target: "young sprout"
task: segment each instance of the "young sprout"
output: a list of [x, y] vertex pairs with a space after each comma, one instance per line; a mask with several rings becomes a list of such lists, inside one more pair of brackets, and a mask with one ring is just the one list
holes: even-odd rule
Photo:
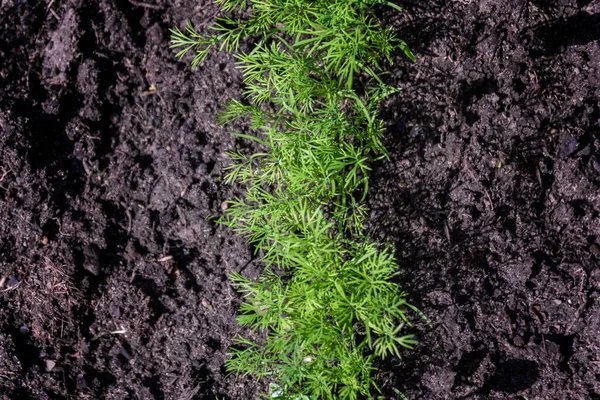
[[[415, 337], [405, 332], [405, 327], [410, 326], [407, 313], [415, 308], [407, 302], [395, 279], [398, 268], [392, 250], [371, 241], [364, 230], [371, 163], [387, 155], [382, 144], [384, 128], [378, 114], [381, 101], [399, 90], [385, 83], [384, 66], [392, 63], [392, 55], [398, 48], [414, 61], [414, 56], [406, 44], [377, 21], [373, 7], [382, 4], [401, 11], [399, 7], [385, 0], [216, 0], [226, 15], [218, 18], [207, 34], [199, 33], [189, 22], [185, 30], [173, 29], [171, 45], [178, 58], [193, 53], [192, 67], [197, 67], [214, 48], [234, 53], [246, 87], [243, 101], [233, 100], [219, 118], [222, 124], [244, 119], [253, 130], [235, 135], [252, 143], [260, 150], [252, 155], [242, 150], [229, 153], [233, 163], [227, 168], [226, 183], [241, 183], [247, 189], [243, 196], [228, 201], [220, 221], [248, 239], [265, 264], [265, 271], [257, 280], [251, 280], [238, 273], [231, 274], [234, 285], [245, 298], [238, 319], [240, 325], [265, 333], [267, 339], [259, 341], [245, 337], [238, 337], [226, 366], [230, 372], [270, 380], [270, 398], [295, 400], [372, 398], [372, 393], [379, 390], [373, 379], [374, 359], [400, 355], [403, 348], [413, 348], [417, 343]], [[240, 46], [247, 38], [253, 45], [250, 51], [240, 52]]]

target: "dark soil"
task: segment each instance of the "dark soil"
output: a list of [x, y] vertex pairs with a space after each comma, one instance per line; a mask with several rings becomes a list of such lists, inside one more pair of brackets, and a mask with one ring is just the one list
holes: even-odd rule
[[[243, 240], [212, 220], [237, 190], [221, 182], [228, 151], [243, 145], [213, 121], [227, 98], [240, 96], [242, 87], [231, 56], [214, 53], [196, 72], [174, 60], [168, 46], [168, 29], [190, 18], [203, 30], [218, 12], [212, 1], [178, 0], [0, 0], [0, 399], [252, 399], [262, 388], [252, 380], [227, 377], [222, 366], [233, 337], [239, 330], [234, 319], [240, 297], [229, 287], [228, 272], [255, 273], [257, 262]], [[431, 319], [431, 328], [420, 322], [414, 329], [422, 343], [399, 360], [382, 363], [380, 381], [389, 399], [397, 389], [412, 399], [600, 399], [600, 1], [429, 0], [399, 2], [407, 11], [399, 16], [382, 9], [384, 22], [397, 30], [417, 54], [418, 63], [410, 65], [399, 54], [390, 79], [405, 90], [386, 104], [382, 113], [390, 128], [386, 140], [391, 159], [375, 165], [371, 197], [371, 235], [396, 245], [403, 285], [412, 301]]]

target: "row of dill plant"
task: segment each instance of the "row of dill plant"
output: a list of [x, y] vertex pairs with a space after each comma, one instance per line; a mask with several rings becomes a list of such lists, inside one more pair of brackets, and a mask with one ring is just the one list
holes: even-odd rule
[[[249, 375], [270, 382], [270, 397], [284, 399], [347, 399], [370, 398], [379, 391], [375, 381], [374, 361], [377, 357], [400, 356], [400, 347], [411, 348], [417, 343], [404, 329], [409, 323], [406, 313], [411, 307], [394, 279], [398, 269], [391, 247], [372, 242], [365, 233], [366, 207], [370, 166], [376, 160], [387, 156], [382, 144], [383, 124], [378, 117], [378, 106], [384, 98], [398, 90], [383, 83], [381, 62], [391, 62], [392, 52], [399, 48], [410, 58], [415, 59], [404, 42], [378, 23], [373, 9], [379, 4], [398, 7], [381, 0], [216, 0], [223, 12], [207, 34], [200, 34], [189, 22], [185, 30], [172, 29], [171, 43], [179, 59], [192, 52], [194, 68], [203, 62], [213, 48], [234, 53], [245, 82], [243, 101], [232, 100], [219, 118], [224, 125], [240, 119], [250, 122], [252, 133], [235, 133], [240, 137], [257, 143], [258, 153], [234, 152], [225, 180], [230, 183], [239, 182], [246, 187], [245, 195], [230, 201], [222, 222], [247, 238], [261, 256], [266, 269], [256, 281], [237, 274], [231, 276], [235, 286], [245, 296], [238, 320], [240, 324], [263, 333], [264, 341], [238, 337], [226, 366], [231, 373]], [[254, 44], [250, 51], [242, 52], [239, 44], [250, 37]]]

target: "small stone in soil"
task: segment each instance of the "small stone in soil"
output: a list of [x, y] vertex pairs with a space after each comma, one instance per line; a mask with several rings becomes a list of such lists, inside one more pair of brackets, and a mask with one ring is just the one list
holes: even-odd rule
[[46, 370], [47, 372], [51, 372], [54, 368], [56, 365], [56, 363], [54, 361], [50, 360], [46, 360], [45, 362]]
[[525, 343], [523, 338], [519, 336], [516, 336], [513, 340], [514, 345], [518, 347], [522, 347]]
[[7, 283], [7, 287], [10, 288], [8, 289], [16, 287], [19, 283], [19, 282], [14, 276], [10, 276]]
[[85, 375], [81, 373], [76, 376], [76, 386], [78, 390], [82, 390], [86, 389], [87, 385], [84, 376]]
[[109, 312], [111, 316], [115, 318], [119, 318], [121, 315], [121, 310], [119, 306], [112, 304], [109, 307]]
[[596, 157], [596, 159], [595, 159], [593, 164], [595, 169], [599, 172], [600, 172], [600, 157]]
[[96, 246], [92, 245], [87, 245], [89, 246], [85, 246], [83, 252], [85, 257], [83, 266], [86, 270], [94, 275], [98, 275], [99, 269], [99, 258]]
[[576, 151], [576, 150], [578, 146], [578, 142], [576, 138], [575, 137], [571, 137], [568, 142], [567, 147], [567, 155], [569, 155]]

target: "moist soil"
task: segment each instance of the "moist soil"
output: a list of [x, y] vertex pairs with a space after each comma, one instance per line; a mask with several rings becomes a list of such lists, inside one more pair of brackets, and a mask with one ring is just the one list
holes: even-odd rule
[[[189, 17], [204, 32], [219, 10], [210, 1], [172, 0], [0, 0], [0, 399], [254, 399], [265, 387], [253, 379], [228, 377], [223, 366], [233, 337], [241, 332], [234, 319], [241, 298], [230, 286], [226, 275], [235, 271], [254, 277], [261, 265], [243, 239], [214, 222], [239, 187], [226, 185], [222, 178], [228, 152], [248, 145], [227, 132], [246, 128], [217, 126], [215, 116], [229, 98], [238, 98], [244, 88], [231, 56], [214, 53], [194, 72], [168, 49], [169, 27], [182, 26]], [[380, 362], [378, 380], [387, 399], [399, 399], [398, 390], [411, 399], [507, 399], [600, 400], [600, 0], [429, 0], [397, 2], [406, 10], [401, 15], [381, 7], [382, 22], [397, 31], [419, 58], [413, 65], [398, 53], [387, 80], [403, 90], [382, 106], [389, 159], [374, 164], [369, 204], [371, 211], [369, 235], [395, 246], [402, 269], [398, 278], [411, 301], [430, 319], [430, 326], [413, 315], [420, 344], [397, 359]]]

